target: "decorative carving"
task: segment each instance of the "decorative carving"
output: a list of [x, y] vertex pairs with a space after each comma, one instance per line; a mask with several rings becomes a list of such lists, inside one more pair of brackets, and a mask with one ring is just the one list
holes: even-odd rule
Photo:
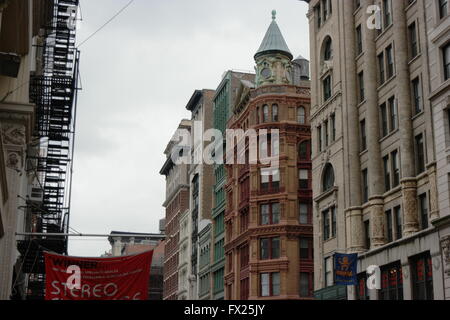
[[6, 145], [12, 145], [21, 146], [25, 145], [26, 141], [26, 134], [25, 127], [24, 125], [20, 125], [9, 123], [3, 123], [1, 127], [1, 130], [3, 139], [3, 143]]
[[17, 152], [8, 152], [7, 155], [6, 164], [8, 168], [14, 169], [18, 169], [22, 167], [21, 165], [22, 161], [22, 156]]
[[444, 269], [444, 270], [450, 277], [450, 236], [448, 236], [441, 239], [441, 243], [443, 255]]

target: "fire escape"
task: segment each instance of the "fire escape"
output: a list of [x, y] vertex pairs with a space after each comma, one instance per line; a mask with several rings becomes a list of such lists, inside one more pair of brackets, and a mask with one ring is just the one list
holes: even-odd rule
[[[71, 17], [69, 8], [77, 7], [79, 0], [52, 0], [53, 12], [51, 18], [44, 27], [45, 39], [41, 46], [43, 57], [43, 71], [31, 76], [30, 87], [30, 101], [36, 105], [35, 134], [37, 145], [33, 152], [28, 151], [27, 172], [34, 171], [38, 185], [32, 187], [27, 199], [27, 209], [31, 214], [32, 227], [30, 231], [34, 233], [69, 233], [70, 198], [71, 187], [73, 148], [75, 126], [78, 80], [79, 52], [75, 46], [76, 36], [76, 30], [67, 23]], [[68, 238], [61, 236], [32, 236], [19, 241], [17, 245], [23, 260], [22, 272], [28, 275], [27, 300], [42, 300], [45, 296], [45, 268], [43, 252], [48, 251], [60, 254], [67, 254]], [[40, 200], [34, 202], [35, 197]]]

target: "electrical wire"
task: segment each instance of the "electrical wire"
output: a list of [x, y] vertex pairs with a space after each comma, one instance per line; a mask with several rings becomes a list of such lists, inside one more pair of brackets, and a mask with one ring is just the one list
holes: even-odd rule
[[99, 28], [84, 40], [77, 46], [77, 50], [79, 48], [85, 43], [93, 37], [98, 33], [116, 18], [132, 4], [135, 0], [131, 0], [122, 8], [114, 15]]

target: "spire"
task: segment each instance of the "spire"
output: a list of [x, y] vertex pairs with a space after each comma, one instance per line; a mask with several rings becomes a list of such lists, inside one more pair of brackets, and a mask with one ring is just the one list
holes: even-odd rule
[[255, 55], [255, 60], [259, 56], [267, 53], [276, 52], [282, 53], [286, 55], [292, 60], [293, 56], [289, 49], [281, 32], [276, 22], [276, 17], [277, 13], [275, 9], [272, 12], [272, 22], [269, 27], [263, 40], [260, 47]]

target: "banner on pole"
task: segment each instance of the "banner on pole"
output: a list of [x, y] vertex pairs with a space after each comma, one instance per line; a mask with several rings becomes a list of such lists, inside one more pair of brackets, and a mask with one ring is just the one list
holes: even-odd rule
[[335, 254], [335, 284], [337, 285], [348, 286], [357, 285], [358, 281], [357, 280], [357, 268], [358, 254], [341, 254], [337, 253], [339, 254]]
[[45, 296], [45, 300], [147, 300], [150, 270], [153, 254], [153, 250], [138, 255], [108, 258], [87, 258], [71, 257], [53, 254], [45, 252], [46, 285]]

